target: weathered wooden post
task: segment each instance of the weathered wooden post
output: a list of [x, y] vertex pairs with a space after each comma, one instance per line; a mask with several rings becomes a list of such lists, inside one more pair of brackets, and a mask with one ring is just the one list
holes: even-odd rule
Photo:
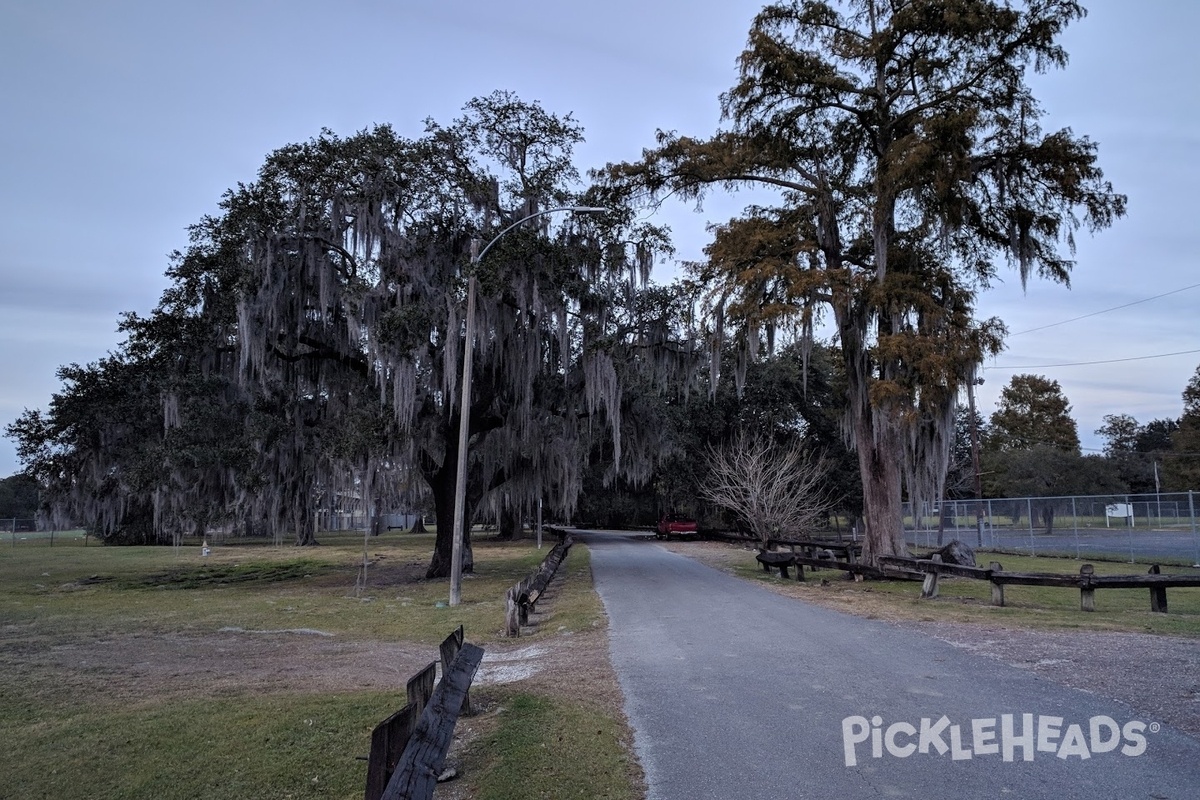
[[1090, 612], [1095, 612], [1095, 589], [1090, 580], [1094, 574], [1094, 566], [1090, 564], [1083, 564], [1080, 569], [1081, 607], [1083, 611]]
[[[464, 643], [464, 629], [462, 625], [450, 634], [442, 643], [439, 648], [443, 677], [447, 674]], [[463, 703], [461, 709], [462, 715], [471, 716], [469, 690], [464, 690]]]
[[434, 691], [438, 662], [431, 662], [427, 667], [414, 675], [406, 685], [407, 705], [380, 723], [372, 732], [366, 787], [363, 800], [379, 800], [383, 793]]
[[505, 629], [505, 635], [508, 637], [515, 637], [519, 636], [520, 628], [520, 615], [517, 598], [517, 585], [508, 589], [506, 596]]
[[[938, 585], [939, 575], [936, 566], [925, 566], [926, 573], [922, 588], [921, 595], [921, 599], [932, 599], [938, 597]], [[940, 564], [942, 560], [940, 555], [936, 553], [932, 555], [930, 560], [935, 564]]]
[[[1152, 585], [1150, 588], [1151, 611], [1158, 613], [1167, 613], [1168, 609], [1167, 602], [1166, 587]], [[1157, 575], [1161, 574], [1161, 569], [1159, 564], [1153, 564], [1149, 571], [1149, 575]]]
[[[993, 579], [991, 582], [991, 591], [992, 589], [991, 601], [992, 605], [1002, 607], [1005, 605], [1004, 585]], [[1004, 571], [1000, 562], [991, 561], [988, 568], [990, 573], [995, 573]]]

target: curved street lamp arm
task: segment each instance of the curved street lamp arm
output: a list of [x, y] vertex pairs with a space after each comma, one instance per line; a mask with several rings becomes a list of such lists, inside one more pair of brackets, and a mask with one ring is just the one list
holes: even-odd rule
[[478, 254], [472, 257], [472, 263], [478, 264], [489, 249], [508, 232], [522, 224], [532, 219], [549, 214], [561, 212], [586, 213], [601, 213], [609, 210], [605, 208], [584, 206], [563, 206], [539, 211], [524, 217], [512, 223], [496, 234]]

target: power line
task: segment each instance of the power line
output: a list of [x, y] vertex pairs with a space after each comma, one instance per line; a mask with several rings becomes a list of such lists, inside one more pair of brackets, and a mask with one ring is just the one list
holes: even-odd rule
[[1154, 359], [1182, 355], [1200, 353], [1200, 349], [1161, 354], [1096, 361], [1038, 365], [1000, 365], [983, 368], [986, 370], [1046, 369], [1051, 368], [1109, 364]]
[[1076, 321], [1122, 309], [1200, 287], [1200, 283], [1192, 285], [1154, 296], [1135, 301], [1114, 307], [1094, 312], [1073, 318], [1041, 326], [1010, 334], [1009, 337], [1017, 336], [1050, 328]]

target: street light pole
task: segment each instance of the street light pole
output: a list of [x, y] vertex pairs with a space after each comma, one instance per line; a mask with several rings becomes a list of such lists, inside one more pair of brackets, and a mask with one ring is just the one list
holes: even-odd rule
[[597, 213], [609, 211], [605, 208], [584, 206], [565, 206], [541, 211], [525, 216], [503, 229], [479, 251], [479, 240], [471, 240], [471, 272], [469, 276], [464, 355], [462, 378], [453, 529], [452, 536], [450, 606], [458, 606], [461, 601], [462, 563], [465, 538], [465, 498], [472, 376], [473, 351], [474, 347], [477, 285], [476, 276], [477, 267], [488, 250], [505, 234], [531, 219], [558, 212], [587, 213]]
[[979, 458], [979, 441], [974, 389], [975, 385], [982, 385], [984, 381], [982, 378], [974, 378], [967, 385], [970, 420], [970, 432], [974, 490], [976, 502], [977, 547], [983, 547], [983, 518], [981, 476]]

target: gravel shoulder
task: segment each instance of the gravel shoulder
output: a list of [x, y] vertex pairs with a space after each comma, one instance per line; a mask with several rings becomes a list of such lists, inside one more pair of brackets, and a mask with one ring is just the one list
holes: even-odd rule
[[[1031, 672], [1045, 679], [1120, 703], [1145, 720], [1165, 723], [1200, 739], [1200, 640], [1149, 634], [1077, 630], [1032, 630], [983, 624], [914, 621], [881, 613], [878, 603], [870, 608], [869, 616], [889, 622], [899, 628], [930, 635], [959, 648]], [[738, 546], [719, 542], [688, 542], [668, 544], [669, 549], [726, 572], [745, 560], [745, 550]], [[852, 596], [843, 592], [804, 592], [801, 598], [794, 582], [763, 584], [789, 596], [846, 613], [856, 614]]]

